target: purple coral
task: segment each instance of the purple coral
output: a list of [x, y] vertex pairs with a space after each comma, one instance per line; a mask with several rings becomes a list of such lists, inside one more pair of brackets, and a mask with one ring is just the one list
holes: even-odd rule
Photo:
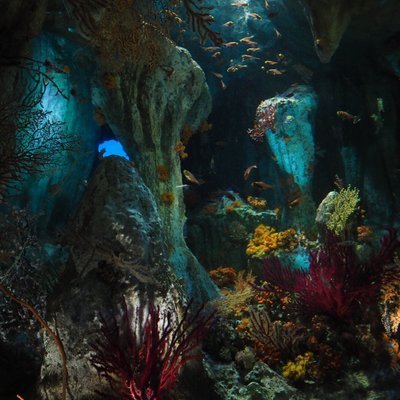
[[209, 329], [213, 315], [203, 315], [203, 306], [198, 308], [194, 314], [189, 314], [190, 304], [185, 308], [182, 317], [179, 322], [174, 320], [169, 312], [161, 320], [160, 315], [160, 309], [150, 305], [148, 316], [144, 324], [133, 328], [127, 305], [123, 302], [122, 320], [119, 325], [114, 315], [109, 322], [102, 318], [102, 331], [103, 337], [95, 342], [92, 346], [95, 352], [91, 362], [100, 374], [108, 381], [115, 396], [99, 393], [108, 399], [145, 400], [160, 400], [165, 398], [176, 382], [180, 368], [190, 360], [203, 357], [195, 350]]
[[327, 240], [321, 249], [311, 251], [309, 256], [310, 264], [308, 271], [292, 269], [288, 266], [284, 266], [277, 258], [265, 260], [264, 277], [267, 282], [289, 292], [296, 293], [303, 309], [312, 314], [324, 314], [343, 319], [349, 317], [353, 312], [357, 304], [365, 304], [372, 300], [378, 289], [384, 266], [392, 260], [396, 249], [400, 246], [400, 242], [396, 236], [396, 231], [392, 229], [382, 238], [379, 252], [373, 255], [366, 264], [357, 264], [354, 246], [338, 242], [339, 238], [333, 235], [328, 235]]

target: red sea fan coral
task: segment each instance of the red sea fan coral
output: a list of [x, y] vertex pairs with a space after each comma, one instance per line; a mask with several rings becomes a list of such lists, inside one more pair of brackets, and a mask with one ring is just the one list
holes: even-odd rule
[[148, 317], [142, 327], [132, 327], [127, 305], [123, 301], [122, 320], [119, 325], [114, 314], [108, 322], [102, 317], [102, 330], [103, 338], [96, 341], [92, 346], [95, 352], [91, 362], [97, 370], [109, 383], [114, 396], [103, 393], [98, 393], [107, 399], [124, 400], [160, 400], [166, 397], [176, 382], [180, 368], [190, 360], [203, 357], [194, 351], [207, 332], [213, 318], [213, 314], [203, 315], [203, 307], [199, 307], [194, 314], [189, 315], [190, 303], [185, 309], [181, 319], [177, 322], [169, 312], [161, 319], [160, 314], [160, 309], [150, 305]]
[[310, 251], [310, 265], [308, 271], [298, 270], [293, 270], [288, 266], [283, 266], [277, 258], [266, 259], [264, 269], [264, 276], [267, 282], [289, 292], [296, 293], [303, 309], [310, 314], [324, 314], [343, 319], [350, 316], [358, 304], [365, 304], [372, 300], [378, 290], [384, 266], [392, 261], [395, 249], [400, 246], [400, 242], [397, 238], [395, 230], [389, 230], [388, 234], [382, 238], [379, 252], [373, 255], [366, 264], [357, 264], [354, 246], [341, 243], [335, 235], [328, 235], [327, 240], [322, 249]]

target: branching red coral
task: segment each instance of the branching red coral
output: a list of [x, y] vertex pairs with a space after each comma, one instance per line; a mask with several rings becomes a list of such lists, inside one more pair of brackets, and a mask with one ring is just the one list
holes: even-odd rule
[[110, 321], [102, 320], [102, 328], [103, 338], [96, 341], [93, 346], [95, 354], [92, 358], [92, 363], [100, 374], [107, 379], [115, 396], [99, 393], [108, 399], [145, 400], [159, 400], [165, 398], [176, 382], [180, 368], [190, 360], [202, 357], [200, 353], [194, 351], [207, 332], [213, 318], [212, 314], [204, 315], [203, 307], [199, 307], [191, 316], [189, 312], [191, 304], [186, 307], [179, 322], [174, 326], [175, 320], [169, 312], [161, 320], [160, 309], [150, 305], [148, 317], [143, 326], [139, 326], [139, 319], [135, 318], [138, 326], [132, 327], [127, 304], [123, 302], [122, 322], [118, 325], [116, 315], [112, 316]]
[[266, 260], [264, 270], [264, 276], [267, 282], [289, 292], [296, 293], [303, 308], [311, 314], [323, 314], [341, 318], [349, 317], [357, 304], [364, 304], [372, 300], [378, 289], [384, 266], [392, 260], [396, 249], [400, 246], [400, 242], [397, 238], [395, 230], [389, 230], [388, 234], [382, 238], [379, 252], [372, 256], [366, 264], [357, 264], [354, 246], [340, 243], [338, 237], [329, 234], [326, 242], [320, 250], [314, 250], [310, 252], [310, 266], [308, 271], [294, 270], [287, 266], [283, 266], [278, 259]]

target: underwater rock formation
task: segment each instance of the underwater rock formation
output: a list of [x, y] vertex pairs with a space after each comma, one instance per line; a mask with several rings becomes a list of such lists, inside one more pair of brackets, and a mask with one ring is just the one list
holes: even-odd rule
[[[90, 366], [89, 359], [92, 351], [91, 344], [99, 333], [98, 315], [118, 304], [124, 295], [128, 304], [140, 307], [150, 299], [160, 296], [165, 306], [171, 305], [172, 296], [176, 295], [173, 304], [177, 302], [178, 298], [171, 282], [174, 279], [163, 250], [161, 222], [153, 196], [137, 172], [128, 161], [120, 157], [110, 157], [103, 160], [92, 179], [72, 227], [69, 236], [72, 255], [67, 278], [51, 301], [50, 306], [57, 330], [66, 350], [69, 370], [69, 388], [75, 398], [83, 399], [102, 388], [96, 371]], [[42, 367], [40, 389], [42, 395], [48, 399], [59, 399], [61, 391], [61, 368], [58, 350], [52, 341], [45, 338], [46, 354]]]
[[151, 281], [150, 273], [162, 259], [165, 264], [165, 246], [163, 242], [163, 231], [161, 221], [154, 198], [134, 167], [126, 159], [116, 156], [111, 156], [103, 159], [88, 187], [81, 205], [74, 220], [71, 235], [73, 250], [72, 257], [77, 273], [82, 277], [103, 263], [113, 263], [120, 262], [120, 267], [130, 269], [135, 266], [142, 266], [142, 280]]
[[209, 376], [215, 383], [215, 390], [222, 400], [244, 400], [267, 399], [296, 400], [300, 400], [305, 399], [304, 395], [296, 389], [290, 386], [284, 379], [265, 364], [263, 363], [256, 363], [253, 369], [242, 378], [233, 364], [216, 364], [208, 361], [204, 361], [205, 368]]
[[292, 215], [286, 223], [306, 227], [309, 223], [307, 215], [314, 212], [315, 208], [311, 197], [307, 195], [311, 187], [314, 169], [315, 157], [314, 128], [314, 117], [317, 106], [317, 97], [311, 86], [300, 85], [288, 89], [285, 93], [268, 99], [260, 103], [256, 113], [260, 117], [271, 114], [271, 122], [265, 126], [265, 136], [276, 163], [280, 176], [287, 176], [290, 183], [287, 195], [288, 207], [292, 209]]
[[[72, 151], [67, 150], [55, 152], [50, 156], [54, 158], [54, 167], [45, 169], [42, 173], [34, 174], [20, 182], [20, 190], [28, 200], [27, 205], [33, 214], [41, 213], [41, 227], [45, 230], [52, 231], [56, 228], [62, 228], [68, 219], [75, 211], [86, 187], [97, 153], [97, 132], [98, 128], [93, 118], [93, 106], [89, 101], [91, 94], [91, 79], [89, 75], [81, 72], [94, 67], [94, 63], [90, 61], [90, 50], [85, 50], [88, 54], [83, 54], [84, 50], [76, 43], [50, 33], [42, 33], [32, 42], [32, 58], [39, 60], [57, 60], [57, 66], [48, 66], [49, 71], [59, 66], [66, 69], [69, 73], [55, 73], [52, 78], [57, 87], [50, 83], [40, 98], [43, 111], [48, 112], [47, 120], [62, 123], [61, 129], [62, 133], [61, 140], [65, 139], [65, 148], [69, 139], [74, 144], [70, 147]], [[39, 98], [42, 88], [38, 87], [34, 94]]]
[[[124, 69], [115, 90], [107, 90], [99, 86], [95, 93], [95, 101], [103, 110], [110, 125], [123, 144], [128, 154], [137, 164], [138, 169], [146, 184], [152, 191], [160, 208], [160, 213], [165, 229], [165, 237], [170, 261], [179, 277], [184, 279], [188, 293], [200, 301], [215, 297], [217, 293], [214, 286], [201, 266], [185, 244], [183, 236], [183, 227], [185, 220], [182, 191], [182, 180], [180, 168], [180, 159], [175, 149], [180, 139], [181, 132], [185, 124], [195, 130], [208, 115], [211, 107], [211, 100], [203, 72], [185, 49], [176, 47], [166, 42], [166, 54], [164, 65], [154, 71], [150, 71], [139, 63]], [[164, 182], [159, 181], [158, 166], [164, 166], [168, 169], [170, 179]], [[169, 194], [169, 202], [165, 201], [165, 194]]]
[[204, 207], [201, 212], [188, 219], [188, 236], [187, 241], [191, 249], [201, 262], [208, 270], [222, 265], [228, 265], [233, 267], [238, 270], [246, 268], [247, 264], [246, 249], [249, 233], [262, 223], [266, 223], [273, 226], [277, 225], [277, 214], [272, 210], [256, 210], [248, 204], [236, 194], [232, 194], [236, 200], [229, 199], [225, 196], [219, 201], [218, 205], [214, 204], [210, 204]]
[[[330, 0], [326, 1], [316, 0], [301, 0], [305, 7], [305, 12], [309, 20], [314, 40], [315, 49], [320, 60], [324, 63], [328, 63], [336, 51], [348, 27], [353, 21], [358, 19], [363, 21], [367, 31], [364, 31], [364, 37], [371, 38], [372, 32], [368, 29], [371, 25], [374, 32], [377, 28], [373, 25], [385, 26], [387, 36], [390, 36], [388, 26], [391, 21], [395, 21], [396, 15], [399, 11], [398, 2], [394, 1], [370, 0]], [[377, 40], [374, 37], [372, 41]]]

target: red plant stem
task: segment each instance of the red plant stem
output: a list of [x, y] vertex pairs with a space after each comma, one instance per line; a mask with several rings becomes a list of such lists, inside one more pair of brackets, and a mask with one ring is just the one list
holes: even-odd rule
[[0, 291], [15, 302], [19, 304], [24, 308], [31, 312], [34, 317], [45, 330], [49, 335], [55, 343], [61, 356], [62, 363], [63, 377], [62, 400], [67, 400], [68, 377], [67, 360], [65, 349], [58, 335], [53, 331], [45, 320], [41, 317], [36, 309], [31, 304], [26, 301], [21, 299], [16, 296], [8, 289], [0, 283]]

